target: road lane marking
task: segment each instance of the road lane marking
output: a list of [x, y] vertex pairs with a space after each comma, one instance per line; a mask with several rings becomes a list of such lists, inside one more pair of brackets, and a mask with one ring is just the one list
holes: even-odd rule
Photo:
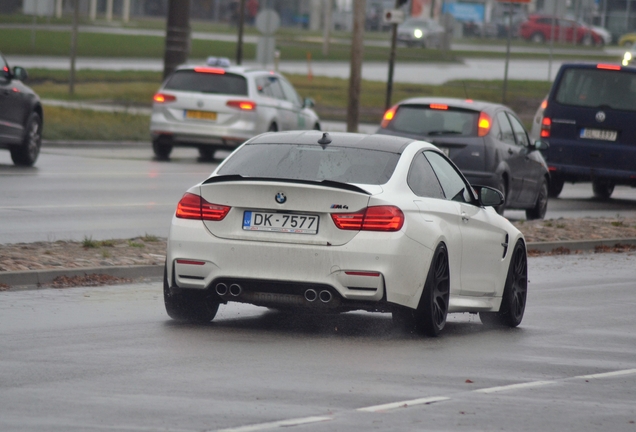
[[521, 389], [537, 387], [554, 384], [558, 381], [535, 381], [533, 382], [521, 383], [504, 386], [500, 386], [496, 387], [486, 388], [475, 390], [472, 392], [478, 393], [482, 393], [487, 394], [499, 392], [504, 391]]
[[629, 369], [627, 370], [622, 370], [610, 372], [593, 374], [574, 377], [580, 379], [589, 379], [606, 378], [620, 376], [636, 374], [636, 369]]
[[450, 400], [450, 397], [445, 397], [430, 397], [398, 402], [366, 407], [362, 408], [358, 408], [357, 411], [368, 412], [378, 412], [391, 410], [400, 408], [404, 408], [417, 405], [429, 404], [441, 401]]
[[218, 430], [215, 432], [250, 432], [285, 427], [290, 427], [308, 424], [329, 421], [334, 419], [332, 417], [318, 416], [309, 417], [285, 420], [251, 425], [234, 428], [231, 428]]

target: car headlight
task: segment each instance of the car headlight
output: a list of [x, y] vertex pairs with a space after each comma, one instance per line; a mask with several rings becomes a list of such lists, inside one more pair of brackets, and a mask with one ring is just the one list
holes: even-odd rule
[[421, 38], [422, 38], [423, 34], [422, 30], [418, 29], [415, 29], [413, 33], [414, 37], [418, 39]]
[[630, 61], [632, 59], [632, 55], [631, 52], [626, 52], [624, 55], [624, 60], [626, 61]]

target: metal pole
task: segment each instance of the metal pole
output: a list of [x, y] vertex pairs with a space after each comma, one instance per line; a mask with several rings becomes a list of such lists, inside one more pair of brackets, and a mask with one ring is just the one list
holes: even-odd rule
[[168, 5], [167, 26], [166, 33], [164, 57], [164, 68], [163, 75], [164, 79], [170, 75], [179, 65], [186, 62], [190, 47], [190, 28], [189, 24], [190, 16], [190, 0], [169, 0]]
[[240, 0], [239, 6], [238, 27], [238, 37], [236, 57], [236, 64], [240, 66], [242, 62], [242, 58], [243, 52], [242, 54], [243, 40], [244, 21], [245, 13], [245, 0]]
[[551, 22], [550, 42], [549, 49], [549, 61], [548, 74], [547, 81], [551, 81], [551, 75], [553, 55], [554, 41], [555, 22], [556, 18], [557, 8], [557, 0], [553, 0], [553, 4], [554, 4], [552, 17]]
[[512, 10], [513, 12], [512, 4], [508, 4], [509, 19], [509, 23], [507, 35], [507, 43], [505, 65], [503, 87], [502, 104], [506, 104], [507, 91], [508, 71], [509, 67], [510, 51], [511, 44], [512, 24]]
[[351, 59], [349, 89], [349, 97], [347, 113], [347, 132], [357, 132], [358, 130], [361, 81], [361, 72], [363, 53], [363, 41], [366, 0], [353, 0], [353, 30], [351, 48]]
[[76, 64], [77, 44], [78, 23], [79, 19], [79, 0], [74, 0], [73, 4], [74, 8], [72, 29], [71, 38], [70, 64], [69, 89], [69, 94], [74, 95], [75, 75]]

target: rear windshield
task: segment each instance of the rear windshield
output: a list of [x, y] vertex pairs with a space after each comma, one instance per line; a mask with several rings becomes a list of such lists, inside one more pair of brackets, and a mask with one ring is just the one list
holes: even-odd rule
[[243, 96], [248, 94], [246, 79], [242, 76], [229, 73], [219, 74], [195, 72], [194, 70], [179, 70], [172, 75], [166, 84], [164, 88], [170, 90], [198, 92], [217, 94], [238, 95]]
[[275, 144], [248, 144], [240, 149], [229, 158], [218, 172], [219, 175], [240, 175], [244, 177], [258, 177], [316, 181], [331, 180], [346, 183], [368, 184], [377, 185], [386, 183], [392, 175], [400, 155], [382, 151], [356, 148], [331, 146], [324, 148], [315, 145]]
[[636, 111], [636, 74], [624, 71], [592, 69], [582, 69], [572, 68], [566, 70], [560, 82], [556, 95], [556, 101], [562, 104], [575, 106], [600, 108], [607, 107], [622, 110]]
[[436, 109], [432, 109], [427, 105], [402, 105], [398, 109], [394, 116], [393, 120], [388, 125], [387, 129], [409, 134], [428, 136], [453, 135], [464, 136], [472, 136], [477, 134], [477, 129], [478, 113], [473, 111], [455, 110], [448, 109], [444, 110]]

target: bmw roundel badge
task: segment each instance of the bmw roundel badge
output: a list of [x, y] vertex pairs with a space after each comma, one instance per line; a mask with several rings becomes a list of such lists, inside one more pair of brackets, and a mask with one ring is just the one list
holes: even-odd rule
[[277, 203], [281, 204], [285, 203], [287, 199], [284, 193], [280, 192], [276, 194], [275, 199]]

